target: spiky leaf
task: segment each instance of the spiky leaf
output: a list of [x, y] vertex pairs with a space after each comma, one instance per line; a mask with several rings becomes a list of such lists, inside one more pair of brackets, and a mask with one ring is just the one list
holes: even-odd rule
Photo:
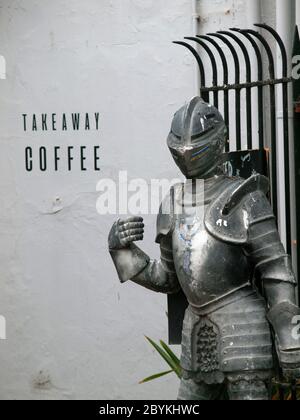
[[140, 384], [144, 384], [151, 381], [155, 380], [168, 375], [172, 373], [174, 373], [173, 369], [168, 371], [164, 372], [154, 375], [151, 376], [141, 381]]
[[173, 360], [167, 352], [166, 352], [158, 345], [152, 340], [148, 337], [145, 337], [154, 348], [161, 356], [171, 368], [178, 377], [181, 378], [181, 370], [179, 366]]

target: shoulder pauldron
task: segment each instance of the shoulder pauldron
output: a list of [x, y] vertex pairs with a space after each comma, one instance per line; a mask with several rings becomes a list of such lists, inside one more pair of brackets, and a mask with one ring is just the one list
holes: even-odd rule
[[235, 181], [215, 200], [208, 207], [205, 218], [205, 224], [206, 228], [213, 236], [222, 241], [233, 244], [242, 245], [247, 243], [249, 227], [253, 224], [274, 218], [274, 215], [266, 195], [269, 189], [269, 182], [267, 178], [261, 175], [257, 174], [246, 180], [239, 179]]

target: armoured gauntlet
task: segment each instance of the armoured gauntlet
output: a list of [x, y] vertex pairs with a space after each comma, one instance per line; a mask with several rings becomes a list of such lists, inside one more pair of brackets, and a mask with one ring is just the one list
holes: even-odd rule
[[167, 257], [172, 255], [172, 250], [171, 243], [168, 238], [164, 239], [161, 244], [161, 251], [162, 255], [160, 261], [151, 261], [149, 257], [140, 248], [136, 246], [134, 242], [143, 240], [144, 228], [143, 219], [138, 217], [134, 217], [126, 220], [118, 220], [113, 226], [110, 232], [108, 241], [110, 253], [119, 276], [121, 283], [131, 280], [135, 283], [153, 291], [163, 293], [174, 293], [179, 292], [180, 288], [175, 271], [174, 265]]
[[121, 282], [125, 282], [135, 277], [146, 268], [150, 261], [149, 257], [134, 244], [135, 241], [140, 241], [143, 239], [144, 229], [143, 218], [134, 217], [124, 221], [120, 220], [114, 223], [110, 232], [108, 240], [109, 244], [109, 250], [119, 276]]

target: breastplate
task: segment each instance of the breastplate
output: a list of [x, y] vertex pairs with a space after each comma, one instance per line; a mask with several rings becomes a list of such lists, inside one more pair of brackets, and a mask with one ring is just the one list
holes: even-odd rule
[[206, 206], [200, 206], [187, 205], [185, 202], [185, 206], [181, 214], [176, 216], [175, 220], [172, 240], [173, 244], [173, 253], [175, 266], [179, 282], [190, 304], [195, 307], [200, 308], [221, 299], [250, 284], [252, 275], [251, 270], [240, 246], [229, 245], [218, 240], [209, 234], [204, 225], [205, 210]]

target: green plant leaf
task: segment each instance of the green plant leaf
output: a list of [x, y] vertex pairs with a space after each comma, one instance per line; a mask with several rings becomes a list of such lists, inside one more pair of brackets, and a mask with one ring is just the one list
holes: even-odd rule
[[149, 342], [161, 356], [171, 368], [178, 377], [179, 378], [181, 378], [181, 370], [180, 368], [166, 352], [152, 340], [148, 337], [145, 338], [149, 341]]
[[139, 383], [139, 384], [143, 384], [160, 378], [175, 372], [173, 370], [169, 370], [169, 371], [164, 372], [154, 375], [151, 376], [145, 379], [140, 382]]
[[178, 366], [180, 369], [180, 361], [173, 351], [171, 349], [165, 342], [161, 340], [160, 343], [162, 347], [172, 359]]

